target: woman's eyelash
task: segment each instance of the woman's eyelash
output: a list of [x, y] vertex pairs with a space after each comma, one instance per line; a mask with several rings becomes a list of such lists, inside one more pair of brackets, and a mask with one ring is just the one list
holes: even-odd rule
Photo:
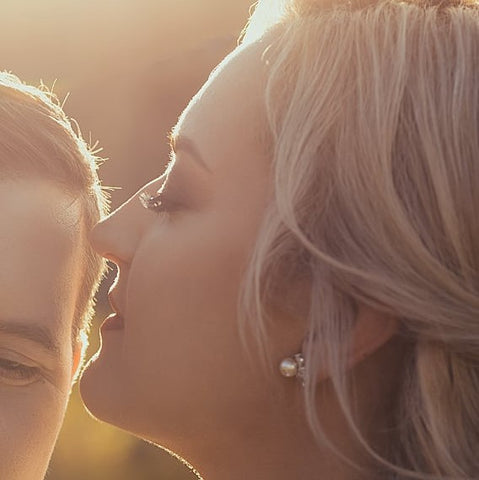
[[163, 208], [163, 203], [161, 198], [161, 194], [153, 195], [147, 192], [143, 192], [139, 195], [139, 199], [144, 208], [155, 211], [159, 211]]

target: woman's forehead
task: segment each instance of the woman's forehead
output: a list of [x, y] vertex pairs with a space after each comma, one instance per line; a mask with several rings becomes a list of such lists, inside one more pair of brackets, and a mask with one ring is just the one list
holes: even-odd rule
[[222, 157], [244, 150], [258, 150], [258, 139], [264, 137], [258, 134], [266, 129], [266, 114], [264, 98], [265, 76], [265, 68], [262, 56], [264, 45], [256, 43], [243, 48], [239, 48], [230, 54], [193, 98], [181, 116], [173, 132], [191, 138], [206, 158], [210, 158], [220, 151]]

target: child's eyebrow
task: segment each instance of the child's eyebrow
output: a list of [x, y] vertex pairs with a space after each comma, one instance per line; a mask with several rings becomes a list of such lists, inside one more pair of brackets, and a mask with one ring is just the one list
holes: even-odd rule
[[56, 356], [60, 355], [60, 348], [53, 335], [52, 331], [46, 327], [30, 321], [21, 320], [19, 321], [0, 320], [0, 334], [5, 334], [15, 336], [35, 343], [41, 346], [43, 349]]

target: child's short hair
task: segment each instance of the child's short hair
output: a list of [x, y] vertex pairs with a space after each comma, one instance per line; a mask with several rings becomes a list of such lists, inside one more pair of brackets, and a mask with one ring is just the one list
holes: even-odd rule
[[[100, 187], [97, 171], [99, 159], [82, 137], [76, 124], [66, 116], [55, 95], [43, 86], [38, 88], [24, 84], [15, 76], [6, 72], [0, 72], [0, 180], [35, 176], [56, 182], [73, 194], [81, 198], [83, 207], [83, 221], [88, 232], [107, 211], [107, 199]], [[82, 339], [85, 348], [87, 344], [86, 338], [93, 313], [94, 296], [105, 269], [105, 263], [88, 244], [84, 253], [85, 265], [84, 277], [75, 315], [72, 334], [73, 342]]]

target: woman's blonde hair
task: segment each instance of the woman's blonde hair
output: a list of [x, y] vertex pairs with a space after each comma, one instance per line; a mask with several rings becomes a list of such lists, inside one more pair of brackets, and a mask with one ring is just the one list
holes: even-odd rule
[[[23, 83], [19, 78], [9, 72], [0, 72], [0, 180], [33, 176], [53, 181], [82, 200], [83, 222], [87, 232], [107, 213], [108, 206], [107, 198], [100, 185], [97, 170], [100, 159], [82, 137], [77, 124], [66, 116], [56, 96], [43, 85], [39, 88]], [[71, 339], [75, 343], [81, 339], [83, 348], [82, 358], [87, 345], [87, 335], [93, 314], [94, 296], [105, 269], [105, 261], [87, 244], [84, 255], [84, 278], [76, 309]]]
[[264, 56], [267, 65], [266, 108], [272, 141], [275, 198], [266, 215], [247, 274], [241, 306], [262, 345], [271, 321], [264, 312], [272, 282], [276, 276], [307, 274], [312, 284], [308, 333], [304, 352], [308, 366], [304, 394], [310, 427], [322, 439], [316, 408], [315, 378], [322, 365], [328, 365], [332, 382], [347, 418], [354, 423], [347, 386], [346, 358], [358, 303], [398, 317], [412, 346], [398, 380], [401, 394], [394, 407], [395, 427], [390, 434], [397, 451], [382, 463], [401, 478], [478, 479], [479, 473], [479, 8], [476, 3], [385, 0], [374, 4], [342, 2], [327, 6], [324, 2], [293, 0], [280, 2], [274, 10], [270, 1], [260, 1], [245, 33], [244, 42], [252, 41], [271, 28], [278, 30]]

